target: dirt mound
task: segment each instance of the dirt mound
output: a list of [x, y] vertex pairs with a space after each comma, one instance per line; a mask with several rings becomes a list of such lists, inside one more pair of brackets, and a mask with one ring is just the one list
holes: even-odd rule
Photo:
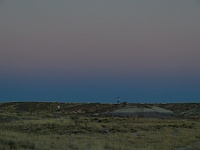
[[135, 117], [150, 118], [170, 118], [174, 117], [174, 113], [172, 111], [164, 109], [159, 107], [153, 106], [148, 106], [148, 107], [144, 105], [142, 106], [144, 107], [139, 107], [136, 105], [130, 105], [132, 106], [128, 106], [120, 108], [117, 109], [112, 112], [104, 113], [104, 115], [119, 116], [131, 116]]
[[200, 117], [200, 103], [171, 103], [167, 104], [156, 104], [156, 106], [166, 109], [173, 111], [177, 117]]

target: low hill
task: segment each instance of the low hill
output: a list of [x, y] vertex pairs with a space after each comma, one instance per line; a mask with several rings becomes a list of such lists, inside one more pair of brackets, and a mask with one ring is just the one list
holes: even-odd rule
[[191, 118], [200, 117], [200, 103], [179, 103], [157, 104], [146, 104], [132, 103], [122, 107], [121, 105], [113, 104], [90, 103], [67, 103], [47, 102], [10, 102], [6, 103], [0, 103], [0, 113], [26, 113], [49, 114], [47, 115], [52, 116], [56, 115], [57, 111], [57, 106], [60, 105], [61, 107], [60, 115], [71, 115], [75, 114], [84, 115], [94, 115], [92, 114], [101, 115], [118, 115], [125, 116], [129, 115], [136, 116], [145, 116], [149, 117], [153, 116], [162, 117], [166, 116], [183, 117]]

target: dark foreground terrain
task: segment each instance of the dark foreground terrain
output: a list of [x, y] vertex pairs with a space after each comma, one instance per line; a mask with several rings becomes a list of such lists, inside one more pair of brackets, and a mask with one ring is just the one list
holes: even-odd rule
[[[13, 102], [9, 103], [0, 103], [0, 149], [17, 149], [24, 150], [35, 149], [40, 150], [59, 149], [63, 150], [70, 149], [78, 149], [113, 150], [135, 149], [170, 150], [168, 149], [176, 150], [199, 149], [200, 145], [200, 103], [154, 104], [124, 104], [119, 105], [115, 104], [83, 103], [67, 103], [45, 102]], [[57, 111], [58, 104], [61, 108], [61, 111]]]

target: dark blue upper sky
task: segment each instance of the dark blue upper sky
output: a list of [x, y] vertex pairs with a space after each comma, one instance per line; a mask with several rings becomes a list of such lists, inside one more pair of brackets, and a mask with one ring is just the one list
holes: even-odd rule
[[149, 1], [143, 0], [109, 0], [84, 0], [69, 1], [67, 0], [46, 0], [42, 1], [38, 0], [31, 1], [21, 0], [1, 0], [0, 6], [0, 101], [59, 101], [82, 102], [116, 102], [116, 97], [120, 96], [122, 101], [135, 102], [145, 102], [149, 103], [158, 102], [200, 102], [200, 96], [200, 14], [200, 3], [196, 0], [162, 0], [164, 1], [156, 0]]

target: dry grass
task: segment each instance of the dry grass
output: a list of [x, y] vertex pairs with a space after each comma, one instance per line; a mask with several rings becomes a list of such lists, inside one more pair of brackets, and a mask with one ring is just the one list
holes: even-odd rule
[[[12, 149], [21, 150], [29, 150], [33, 149], [38, 150], [102, 150], [131, 150], [135, 149], [148, 150], [174, 150], [199, 149], [200, 141], [200, 118], [192, 119], [151, 119], [128, 117], [95, 117], [87, 116], [87, 114], [76, 114], [72, 113], [81, 109], [82, 105], [80, 104], [68, 104], [66, 105], [62, 104], [61, 108], [66, 108], [57, 113], [56, 109], [57, 103], [49, 103], [48, 105], [41, 103], [31, 103], [31, 105], [27, 103], [21, 103], [17, 106], [15, 102], [10, 104], [0, 104], [0, 150], [8, 150]], [[92, 112], [96, 112], [97, 103], [93, 109], [93, 105], [86, 106], [84, 111], [91, 107]], [[106, 109], [111, 107], [112, 105], [104, 106]], [[98, 109], [98, 111], [103, 111], [103, 109]], [[75, 106], [74, 108], [70, 106]]]
[[165, 150], [182, 148], [197, 149], [200, 141], [200, 124], [199, 120], [191, 120], [153, 119], [149, 119], [125, 117], [94, 117], [74, 116], [70, 116], [55, 118], [49, 118], [45, 119], [40, 117], [29, 120], [26, 113], [26, 119], [21, 119], [13, 121], [0, 123], [0, 149], [39, 149], [43, 150], [48, 149], [58, 149], [62, 150], [71, 149], [83, 149], [87, 150], [90, 149], [101, 150], [105, 149], [109, 150], [140, 149]]

